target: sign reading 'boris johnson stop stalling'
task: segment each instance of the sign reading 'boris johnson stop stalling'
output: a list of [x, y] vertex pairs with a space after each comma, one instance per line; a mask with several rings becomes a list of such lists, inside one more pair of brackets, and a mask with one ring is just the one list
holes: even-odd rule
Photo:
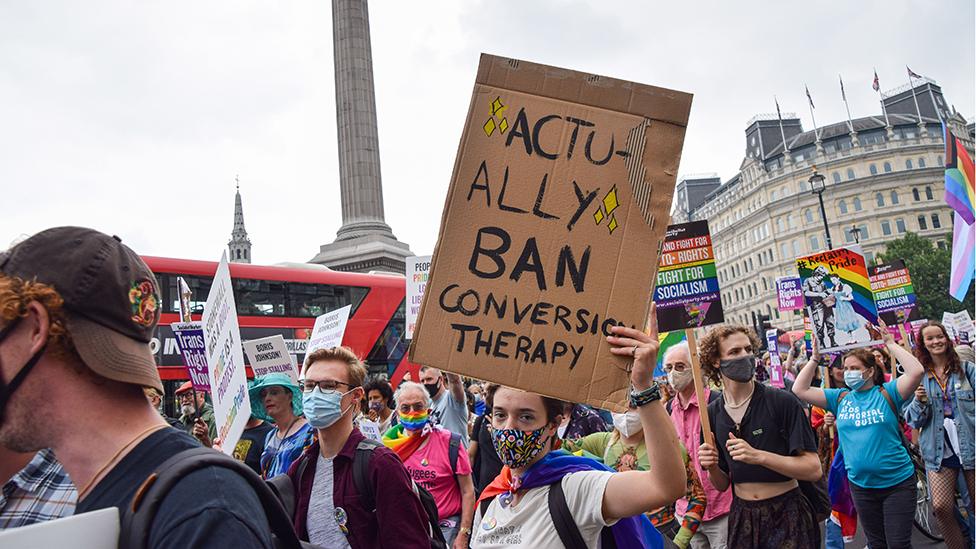
[[690, 94], [483, 54], [448, 196], [432, 267], [411, 350], [411, 361], [572, 401], [619, 409], [628, 387], [627, 358], [612, 356], [606, 337], [614, 324], [644, 328], [657, 265], [657, 249], [665, 233], [680, 153], [691, 103]]

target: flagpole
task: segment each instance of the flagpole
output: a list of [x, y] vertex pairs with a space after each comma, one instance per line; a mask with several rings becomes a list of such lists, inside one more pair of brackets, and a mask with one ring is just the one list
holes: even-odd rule
[[849, 128], [852, 141], [852, 146], [858, 146], [859, 142], [858, 141], [857, 134], [855, 130], [853, 125], [852, 118], [845, 92], [842, 77], [843, 76], [839, 75], [840, 87], [842, 95], [842, 98], [844, 102], [848, 117]]
[[810, 109], [811, 117], [813, 122], [816, 141], [816, 147], [819, 152], [823, 152], [822, 149], [820, 134], [815, 118], [814, 111], [814, 107], [810, 93], [808, 87], [805, 86], [806, 93], [808, 98], [808, 104]]
[[783, 123], [780, 109], [777, 99], [774, 94], [774, 102], [776, 105], [777, 114], [778, 118], [784, 152], [784, 165], [791, 162], [790, 151], [786, 143], [785, 136], [785, 132], [783, 127]]
[[920, 130], [920, 136], [926, 135], [925, 126], [923, 122], [921, 117], [920, 110], [915, 91], [914, 81], [912, 75], [912, 71], [906, 66], [910, 83], [911, 91], [917, 114], [918, 118], [918, 126]]
[[881, 91], [879, 80], [876, 69], [875, 67], [874, 72], [875, 79], [874, 80], [875, 85], [874, 89], [879, 93], [879, 97], [881, 100], [881, 104], [885, 121], [885, 126], [887, 131], [887, 135], [890, 140], [896, 137], [895, 136], [888, 115], [885, 104], [885, 99]]

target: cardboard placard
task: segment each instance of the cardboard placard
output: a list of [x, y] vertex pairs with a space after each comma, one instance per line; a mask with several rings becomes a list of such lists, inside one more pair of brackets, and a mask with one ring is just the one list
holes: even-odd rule
[[869, 267], [869, 275], [872, 289], [879, 316], [888, 325], [902, 324], [909, 321], [918, 319], [920, 315], [916, 302], [916, 297], [909, 272], [902, 260], [894, 260], [890, 262]]
[[272, 373], [286, 373], [297, 383], [299, 375], [293, 357], [289, 353], [283, 336], [279, 334], [263, 338], [245, 341], [243, 345], [250, 365], [256, 378]]
[[770, 384], [775, 387], [781, 388], [785, 388], [784, 375], [778, 347], [778, 329], [768, 329], [765, 334], [770, 360]]
[[780, 312], [787, 312], [797, 310], [802, 310], [804, 307], [804, 301], [801, 286], [801, 281], [799, 277], [778, 277], [775, 282], [777, 291], [777, 307]]
[[622, 409], [628, 384], [627, 358], [612, 355], [605, 337], [613, 324], [644, 328], [650, 303], [638, 296], [650, 296], [657, 263], [655, 252], [664, 235], [691, 101], [690, 94], [516, 60], [483, 55], [449, 190], [426, 293], [410, 350], [410, 361], [596, 407]]
[[339, 309], [323, 314], [316, 318], [306, 350], [306, 356], [315, 350], [321, 348], [329, 348], [341, 346], [351, 308], [350, 304]]
[[176, 340], [177, 345], [193, 389], [206, 392], [210, 392], [210, 380], [203, 326], [202, 322], [191, 322], [174, 323], [170, 325]]
[[359, 428], [363, 435], [378, 442], [382, 442], [382, 433], [380, 432], [379, 425], [377, 422], [367, 419], [359, 419]]
[[943, 313], [942, 323], [951, 337], [959, 343], [967, 343], [973, 341], [974, 327], [973, 320], [968, 311], [964, 310], [956, 313], [951, 313], [947, 312]]
[[70, 547], [74, 549], [114, 549], [118, 547], [121, 527], [119, 509], [115, 506], [16, 528], [0, 530], [0, 547], [23, 549], [49, 549], [53, 547]]
[[432, 256], [415, 256], [405, 258], [406, 307], [406, 323], [405, 338], [412, 340], [429, 276]]
[[224, 453], [231, 455], [252, 413], [248, 396], [245, 366], [236, 307], [226, 251], [224, 251], [213, 281], [206, 303], [202, 319], [206, 347], [211, 396], [217, 432]]
[[695, 221], [689, 223], [672, 225], [668, 227], [662, 244], [654, 296], [656, 307], [659, 332], [666, 332], [695, 328], [724, 322], [724, 316], [710, 235], [707, 221]]
[[820, 354], [835, 353], [855, 348], [876, 345], [882, 342], [880, 334], [870, 326], [877, 324], [877, 312], [864, 258], [859, 248], [851, 247], [831, 250], [799, 258], [796, 262], [801, 280], [807, 312], [812, 324], [813, 335], [818, 341]]

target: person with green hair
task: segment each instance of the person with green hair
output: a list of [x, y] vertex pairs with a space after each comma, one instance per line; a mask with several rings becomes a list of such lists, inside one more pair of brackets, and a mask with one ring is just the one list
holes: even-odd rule
[[302, 393], [298, 385], [286, 373], [273, 373], [256, 378], [248, 390], [253, 416], [274, 423], [276, 428], [268, 433], [263, 452], [260, 459], [262, 477], [267, 479], [286, 472], [293, 461], [311, 444], [314, 431], [303, 416]]

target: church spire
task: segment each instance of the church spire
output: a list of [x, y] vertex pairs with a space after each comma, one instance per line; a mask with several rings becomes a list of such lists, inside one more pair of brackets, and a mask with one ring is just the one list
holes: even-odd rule
[[239, 177], [235, 176], [236, 189], [234, 219], [234, 224], [232, 232], [231, 239], [228, 243], [230, 261], [238, 263], [251, 263], [251, 243], [249, 239], [245, 228], [241, 196], [239, 186]]

